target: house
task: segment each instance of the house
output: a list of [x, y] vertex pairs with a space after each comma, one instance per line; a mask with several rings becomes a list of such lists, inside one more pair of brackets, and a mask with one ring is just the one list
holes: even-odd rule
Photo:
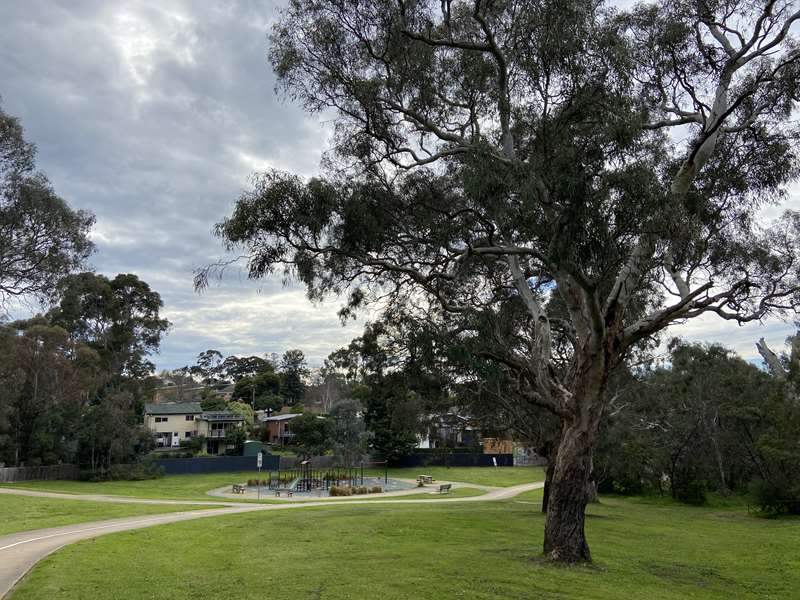
[[471, 419], [453, 412], [446, 413], [429, 415], [427, 431], [418, 435], [417, 448], [455, 447], [476, 446], [480, 444], [481, 438], [480, 428]]
[[144, 412], [144, 425], [149, 431], [153, 432], [157, 448], [179, 448], [181, 440], [188, 440], [198, 434], [197, 419], [201, 416], [203, 411], [199, 402], [176, 402], [170, 403], [146, 404]]
[[204, 440], [202, 451], [212, 454], [224, 453], [229, 447], [225, 440], [229, 431], [234, 428], [243, 427], [245, 417], [229, 411], [203, 411], [199, 402], [176, 402], [172, 403], [145, 404], [144, 426], [153, 433], [157, 449], [178, 449], [181, 443], [201, 436]]
[[198, 435], [206, 437], [205, 450], [208, 454], [220, 454], [233, 447], [225, 442], [231, 429], [241, 428], [244, 423], [244, 416], [228, 411], [209, 411], [203, 412], [197, 420], [198, 424]]
[[269, 443], [282, 446], [290, 443], [294, 435], [291, 431], [290, 426], [290, 421], [295, 418], [302, 415], [299, 413], [289, 413], [273, 416], [260, 416], [259, 421], [265, 424], [267, 429], [267, 438]]

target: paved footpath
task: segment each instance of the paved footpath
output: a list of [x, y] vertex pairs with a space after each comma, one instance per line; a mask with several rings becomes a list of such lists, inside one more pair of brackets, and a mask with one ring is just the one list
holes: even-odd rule
[[4, 598], [17, 582], [40, 560], [55, 551], [71, 543], [112, 533], [201, 518], [250, 512], [290, 509], [338, 504], [352, 505], [450, 503], [496, 501], [508, 499], [524, 492], [542, 488], [543, 481], [504, 488], [493, 488], [484, 495], [435, 499], [414, 499], [331, 500], [311, 502], [276, 504], [238, 503], [218, 501], [196, 501], [144, 499], [97, 495], [79, 495], [6, 488], [0, 488], [0, 493], [63, 499], [122, 503], [213, 506], [218, 508], [202, 509], [148, 516], [130, 517], [15, 533], [0, 537], [0, 599]]

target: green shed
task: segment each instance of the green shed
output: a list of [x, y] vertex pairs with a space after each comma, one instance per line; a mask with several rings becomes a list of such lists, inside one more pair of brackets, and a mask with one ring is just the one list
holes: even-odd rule
[[243, 456], [256, 456], [262, 449], [262, 442], [255, 440], [249, 440], [244, 442], [243, 452]]

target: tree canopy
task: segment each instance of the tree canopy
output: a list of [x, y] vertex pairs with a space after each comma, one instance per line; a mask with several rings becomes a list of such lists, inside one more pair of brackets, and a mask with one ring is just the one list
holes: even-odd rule
[[58, 197], [45, 175], [35, 171], [35, 146], [24, 139], [23, 130], [18, 120], [7, 114], [0, 107], [0, 302], [12, 297], [28, 296], [42, 298], [49, 297], [57, 282], [62, 276], [83, 266], [94, 247], [87, 236], [95, 217], [85, 211], [71, 209], [64, 200]]
[[132, 274], [119, 274], [112, 279], [90, 272], [64, 277], [57, 286], [60, 300], [57, 306], [52, 309], [49, 316], [52, 322], [65, 328], [74, 338], [82, 341], [98, 351], [105, 362], [107, 370], [119, 375], [130, 375], [138, 377], [150, 374], [155, 366], [146, 358], [158, 349], [162, 337], [170, 326], [169, 321], [160, 317], [159, 312], [163, 305], [160, 295], [151, 289], [148, 284]]
[[[479, 355], [500, 365], [518, 384], [518, 397], [551, 411], [561, 422], [545, 531], [545, 551], [553, 560], [574, 561], [591, 558], [582, 528], [594, 447], [606, 405], [608, 378], [640, 344], [672, 324], [710, 313], [738, 324], [795, 312], [800, 304], [799, 250], [800, 216], [789, 212], [768, 228], [757, 223], [758, 209], [782, 198], [798, 173], [797, 128], [791, 114], [800, 96], [800, 50], [790, 31], [800, 12], [791, 0], [714, 3], [686, 0], [638, 5], [622, 12], [600, 2], [375, 0], [354, 4], [337, 0], [291, 0], [272, 32], [270, 58], [281, 89], [311, 112], [333, 111], [336, 116], [333, 145], [325, 160], [326, 175], [308, 180], [275, 170], [260, 174], [216, 231], [229, 247], [245, 248], [251, 278], [282, 270], [304, 282], [312, 299], [349, 292], [344, 316], [370, 302], [405, 306], [443, 318], [462, 336], [482, 339]], [[196, 281], [202, 286], [209, 271], [202, 270]]]

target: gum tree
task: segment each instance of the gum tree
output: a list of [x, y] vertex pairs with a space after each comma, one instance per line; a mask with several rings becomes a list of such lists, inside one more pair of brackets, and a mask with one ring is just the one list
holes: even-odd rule
[[[311, 112], [334, 117], [333, 143], [325, 161], [326, 176], [309, 180], [276, 171], [261, 174], [217, 231], [230, 247], [244, 247], [253, 279], [281, 270], [305, 283], [312, 299], [349, 292], [348, 312], [372, 301], [404, 306], [441, 318], [516, 381], [518, 396], [555, 414], [561, 423], [554, 459], [543, 550], [552, 560], [568, 562], [590, 560], [583, 522], [598, 428], [609, 399], [608, 380], [633, 350], [669, 325], [711, 313], [737, 324], [791, 312], [798, 308], [798, 214], [788, 214], [768, 228], [756, 218], [763, 204], [779, 200], [797, 173], [797, 128], [791, 117], [798, 95], [800, 52], [791, 32], [800, 17], [798, 7], [787, 1], [663, 2], [620, 12], [596, 2], [558, 1], [292, 0], [272, 32], [270, 58], [283, 91]], [[201, 286], [211, 267], [197, 274]]]

